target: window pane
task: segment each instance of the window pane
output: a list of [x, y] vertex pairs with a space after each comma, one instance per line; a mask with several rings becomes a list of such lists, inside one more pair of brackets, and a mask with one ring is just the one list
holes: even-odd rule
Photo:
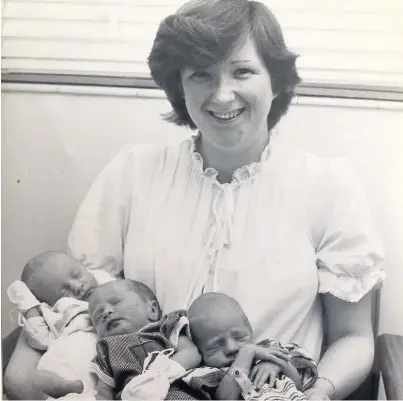
[[[149, 76], [146, 60], [160, 20], [177, 9], [182, 4], [181, 0], [4, 0], [3, 4], [2, 49], [2, 67], [4, 71], [137, 76]], [[306, 83], [393, 86], [403, 88], [403, 0], [264, 0], [280, 21], [289, 47], [300, 55], [297, 62], [301, 76]]]

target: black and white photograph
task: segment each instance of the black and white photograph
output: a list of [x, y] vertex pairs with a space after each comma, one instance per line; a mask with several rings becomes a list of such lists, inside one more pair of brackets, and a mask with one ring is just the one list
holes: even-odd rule
[[353, 400], [403, 400], [403, 0], [1, 0], [1, 272], [2, 400], [235, 400], [258, 401]]

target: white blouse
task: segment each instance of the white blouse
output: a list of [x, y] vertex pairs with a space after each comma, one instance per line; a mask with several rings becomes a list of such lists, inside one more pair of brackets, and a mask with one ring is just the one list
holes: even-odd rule
[[318, 361], [320, 355], [323, 327], [320, 298], [316, 294], [328, 292], [346, 301], [356, 302], [385, 277], [379, 263], [382, 259], [382, 246], [373, 226], [368, 205], [359, 179], [346, 159], [326, 159], [281, 145], [274, 138], [263, 152], [260, 162], [236, 169], [231, 183], [222, 184], [217, 181], [217, 171], [211, 168], [204, 169], [201, 155], [195, 151], [195, 137], [174, 145], [129, 145], [109, 163], [95, 181], [79, 209], [69, 237], [69, 252], [90, 269], [103, 269], [117, 275], [123, 271], [126, 278], [143, 281], [154, 290], [164, 312], [186, 307], [205, 290], [223, 292], [238, 299], [253, 326], [256, 342], [270, 336], [282, 342], [296, 342]]

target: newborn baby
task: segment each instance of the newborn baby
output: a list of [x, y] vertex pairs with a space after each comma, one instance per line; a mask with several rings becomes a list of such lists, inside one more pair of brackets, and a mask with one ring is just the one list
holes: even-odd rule
[[201, 391], [209, 398], [216, 399], [238, 399], [240, 395], [245, 399], [271, 400], [288, 399], [299, 400], [306, 399], [302, 392], [313, 384], [317, 377], [316, 363], [309, 357], [295, 343], [282, 346], [278, 341], [271, 339], [254, 344], [253, 331], [245, 313], [237, 301], [226, 295], [218, 293], [205, 293], [195, 300], [188, 310], [188, 316], [193, 340], [200, 350], [205, 368], [195, 369], [182, 379], [192, 387]]
[[[20, 311], [19, 319], [29, 344], [40, 351], [47, 351], [42, 357], [38, 364], [38, 370], [34, 372], [38, 383], [44, 381], [49, 392], [52, 386], [53, 379], [57, 382], [58, 376], [72, 381], [71, 392], [77, 392], [94, 393], [93, 382], [88, 371], [89, 363], [95, 352], [95, 333], [88, 312], [88, 304], [87, 300], [97, 286], [114, 279], [109, 274], [101, 271], [92, 273], [74, 259], [65, 254], [58, 252], [45, 252], [34, 257], [23, 268], [21, 279], [11, 284], [7, 291], [10, 300]], [[74, 334], [74, 339], [69, 337]], [[84, 334], [75, 335], [80, 332]]]
[[91, 371], [98, 376], [97, 391], [97, 399], [164, 399], [170, 391], [178, 399], [179, 391], [170, 389], [171, 383], [183, 376], [188, 369], [194, 368], [200, 364], [201, 358], [198, 350], [189, 337], [188, 321], [184, 311], [175, 311], [161, 317], [161, 311], [157, 298], [150, 288], [140, 282], [126, 279], [122, 279], [102, 285], [95, 290], [89, 300], [89, 310], [93, 323], [100, 338], [97, 345], [97, 355], [93, 362]]

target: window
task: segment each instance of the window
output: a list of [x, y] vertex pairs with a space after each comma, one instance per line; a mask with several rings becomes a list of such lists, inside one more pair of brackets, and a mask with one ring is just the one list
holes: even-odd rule
[[[71, 74], [77, 76], [105, 76], [150, 78], [146, 60], [160, 20], [177, 9], [182, 4], [183, 0], [4, 0], [2, 4], [3, 9], [2, 42], [2, 63], [3, 73]], [[305, 85], [319, 86], [375, 87], [403, 91], [403, 0], [264, 0], [280, 21], [289, 47], [299, 54], [298, 66]]]

